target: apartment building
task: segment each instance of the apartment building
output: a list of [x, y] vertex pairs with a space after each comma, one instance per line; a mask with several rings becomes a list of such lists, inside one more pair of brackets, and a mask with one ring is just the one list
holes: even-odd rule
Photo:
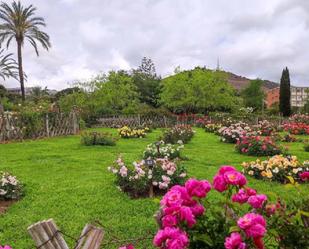
[[308, 97], [309, 99], [309, 87], [299, 87], [291, 86], [291, 106], [294, 107], [303, 107], [305, 104], [307, 100]]

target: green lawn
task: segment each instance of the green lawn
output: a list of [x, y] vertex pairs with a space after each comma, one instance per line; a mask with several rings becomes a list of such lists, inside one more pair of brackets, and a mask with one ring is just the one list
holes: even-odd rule
[[[4, 215], [0, 215], [0, 244], [11, 244], [14, 249], [22, 249], [32, 247], [32, 242], [26, 230], [28, 226], [35, 222], [49, 218], [54, 218], [60, 229], [73, 236], [78, 237], [84, 225], [93, 220], [98, 220], [121, 239], [132, 238], [156, 232], [156, 225], [152, 217], [158, 206], [158, 199], [146, 199], [132, 200], [116, 188], [113, 182], [114, 176], [107, 171], [107, 167], [115, 160], [118, 154], [122, 154], [126, 162], [131, 162], [140, 158], [146, 145], [154, 141], [162, 133], [159, 129], [142, 139], [120, 139], [115, 147], [87, 147], [80, 145], [80, 136], [73, 136], [0, 145], [0, 170], [6, 170], [16, 175], [26, 186], [26, 195], [22, 200], [12, 206]], [[256, 158], [240, 155], [234, 151], [234, 145], [221, 143], [216, 135], [205, 133], [202, 129], [197, 129], [197, 133], [191, 142], [185, 146], [184, 153], [190, 160], [182, 162], [188, 167], [189, 175], [199, 178], [211, 179], [221, 165], [225, 164], [233, 165], [240, 169], [243, 161], [253, 160]], [[268, 193], [274, 192], [289, 199], [295, 198], [295, 191], [279, 184], [260, 181], [250, 179], [250, 186], [261, 192]], [[289, 143], [291, 154], [298, 156], [301, 161], [309, 160], [309, 152], [304, 152], [302, 143]], [[309, 194], [309, 185], [302, 185], [303, 190]], [[151, 248], [149, 240], [142, 247]], [[209, 198], [215, 198], [217, 193], [212, 193]], [[105, 248], [118, 248], [115, 244]], [[111, 131], [116, 134], [116, 130], [108, 129], [100, 129]], [[74, 242], [67, 239], [72, 246]], [[107, 234], [106, 239], [111, 236]]]

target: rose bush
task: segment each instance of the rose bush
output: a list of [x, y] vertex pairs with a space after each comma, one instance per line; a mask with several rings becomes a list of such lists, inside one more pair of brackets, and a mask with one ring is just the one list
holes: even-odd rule
[[239, 140], [238, 139], [249, 134], [252, 134], [252, 130], [248, 124], [241, 122], [237, 123], [236, 123], [229, 125], [231, 126], [225, 126], [219, 129], [218, 132], [218, 133], [221, 137], [221, 141], [229, 143], [235, 143]]
[[254, 130], [258, 132], [259, 135], [266, 136], [271, 136], [272, 134], [272, 133], [276, 131], [275, 127], [272, 123], [267, 120], [262, 120], [264, 121], [260, 121], [259, 120], [258, 125], [254, 126]]
[[143, 153], [143, 157], [144, 159], [153, 158], [168, 158], [172, 160], [172, 159], [181, 158], [181, 151], [184, 147], [184, 146], [180, 140], [178, 144], [167, 144], [163, 141], [158, 141], [160, 142], [153, 143], [148, 145]]
[[286, 151], [286, 149], [276, 144], [271, 137], [249, 136], [244, 136], [238, 139], [235, 147], [238, 152], [242, 154], [246, 154], [256, 156], [268, 156], [277, 155], [282, 153]]
[[309, 135], [309, 124], [301, 123], [297, 123], [291, 122], [289, 123], [285, 123], [283, 126], [284, 130], [290, 133], [290, 134], [297, 135]]
[[16, 200], [20, 199], [23, 194], [23, 187], [22, 183], [19, 180], [18, 181], [16, 176], [14, 176], [7, 172], [0, 172], [0, 200]]
[[205, 130], [206, 132], [215, 133], [217, 134], [220, 129], [221, 129], [222, 125], [221, 124], [213, 123], [209, 123], [211, 124], [206, 124], [205, 126]]
[[194, 132], [191, 126], [189, 125], [176, 125], [170, 129], [166, 130], [163, 134], [162, 140], [166, 143], [175, 144], [181, 141], [184, 143], [188, 143], [192, 138], [194, 134]]
[[266, 160], [261, 160], [257, 159], [256, 161], [248, 162], [244, 162], [242, 165], [244, 169], [244, 173], [258, 179], [265, 179], [275, 181], [282, 183], [290, 183], [289, 177], [292, 177], [293, 180], [299, 182], [303, 182], [302, 177], [301, 179], [301, 174], [309, 171], [309, 162], [304, 162], [303, 164], [299, 162], [296, 156], [290, 156], [276, 155]]
[[146, 159], [139, 162], [134, 162], [132, 167], [127, 166], [120, 156], [116, 161], [114, 165], [107, 169], [116, 175], [116, 185], [119, 186], [122, 191], [127, 193], [133, 197], [138, 197], [145, 196], [149, 194], [150, 188], [152, 185], [154, 193], [160, 193], [165, 191], [172, 186], [178, 184], [182, 184], [186, 178], [187, 173], [185, 167], [177, 164], [176, 162], [171, 161], [166, 158], [160, 158], [152, 161], [152, 166], [146, 164]]
[[137, 129], [131, 128], [127, 126], [121, 127], [123, 128], [118, 129], [118, 134], [119, 132], [120, 137], [125, 138], [142, 138], [146, 136], [147, 132], [148, 129], [145, 128], [141, 129]]
[[[267, 231], [266, 219], [264, 216], [264, 212], [267, 201], [267, 197], [246, 186], [247, 181], [244, 175], [239, 172], [232, 166], [222, 166], [213, 180], [213, 186], [206, 180], [189, 179], [184, 186], [177, 185], [171, 188], [161, 200], [161, 206], [156, 216], [160, 228], [154, 238], [153, 242], [155, 246], [163, 249], [202, 248], [224, 248], [228, 249], [243, 248], [265, 248], [263, 239]], [[211, 203], [205, 200], [212, 187], [225, 196], [223, 204]], [[245, 213], [238, 206], [246, 203], [250, 207], [249, 212]]]

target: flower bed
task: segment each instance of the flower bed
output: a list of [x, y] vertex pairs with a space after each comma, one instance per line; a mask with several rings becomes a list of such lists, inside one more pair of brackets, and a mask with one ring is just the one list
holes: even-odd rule
[[14, 176], [7, 172], [0, 172], [0, 200], [6, 200], [4, 201], [11, 200], [16, 200], [20, 199], [23, 193], [22, 190], [22, 184], [17, 180], [16, 176]]
[[217, 134], [219, 130], [220, 130], [222, 126], [221, 124], [212, 123], [210, 124], [205, 125], [205, 130], [206, 132], [215, 133]]
[[124, 162], [120, 156], [113, 166], [108, 168], [111, 172], [117, 176], [116, 181], [116, 185], [119, 186], [122, 191], [127, 193], [133, 197], [141, 197], [149, 195], [151, 189], [155, 194], [161, 193], [165, 191], [172, 186], [178, 184], [182, 184], [186, 177], [186, 171], [184, 167], [176, 164], [176, 162], [171, 161], [166, 158], [162, 158], [154, 160], [149, 161], [145, 160], [138, 162], [134, 162], [132, 167], [127, 166]]
[[252, 131], [250, 127], [246, 123], [240, 122], [238, 123], [234, 123], [227, 127], [223, 127], [218, 130], [218, 133], [221, 137], [221, 141], [229, 143], [235, 143], [243, 136], [247, 136], [245, 135], [251, 134]]
[[133, 129], [127, 126], [121, 127], [123, 128], [118, 129], [118, 132], [121, 138], [141, 138], [145, 137], [147, 132], [148, 128], [138, 129]]
[[167, 158], [173, 160], [171, 159], [181, 158], [181, 151], [184, 147], [184, 146], [181, 141], [177, 144], [167, 144], [163, 141], [158, 141], [160, 142], [153, 143], [148, 145], [143, 153], [143, 157], [144, 159], [153, 158]]
[[116, 143], [116, 138], [113, 137], [112, 134], [108, 133], [98, 132], [83, 132], [81, 135], [81, 143], [87, 146], [97, 145], [108, 146], [114, 146]]
[[162, 140], [166, 143], [176, 144], [177, 143], [180, 141], [182, 141], [184, 143], [188, 143], [192, 138], [194, 134], [194, 132], [191, 126], [189, 125], [177, 125], [164, 132], [163, 135]]
[[290, 134], [297, 135], [309, 135], [309, 124], [301, 123], [287, 123], [283, 125], [285, 131], [289, 132]]
[[289, 177], [292, 177], [294, 181], [303, 182], [300, 175], [305, 172], [309, 171], [309, 161], [305, 162], [302, 164], [299, 162], [296, 156], [289, 156], [277, 155], [272, 157], [267, 160], [262, 161], [258, 159], [256, 161], [248, 162], [243, 162], [244, 171], [246, 174], [258, 179], [266, 179], [274, 181], [277, 181], [281, 183], [286, 183], [290, 182]]
[[238, 140], [236, 145], [235, 148], [239, 153], [244, 154], [255, 156], [270, 156], [277, 155], [283, 153], [287, 149], [285, 149], [281, 146], [277, 145], [272, 139], [271, 137], [249, 136], [243, 136]]
[[292, 115], [289, 119], [289, 121], [295, 123], [295, 122], [298, 123], [302, 123], [309, 124], [309, 114], [296, 114]]

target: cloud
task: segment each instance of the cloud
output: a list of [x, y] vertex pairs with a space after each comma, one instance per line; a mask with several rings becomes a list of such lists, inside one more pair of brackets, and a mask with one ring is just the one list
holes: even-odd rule
[[[218, 56], [222, 68], [248, 77], [258, 77], [279, 82], [283, 67], [288, 66], [291, 72], [292, 84], [309, 86], [309, 46], [308, 42], [309, 36], [309, 2], [304, 0], [259, 0], [251, 1], [235, 0], [231, 1], [225, 0], [189, 0], [87, 0], [22, 0], [25, 5], [31, 3], [38, 8], [37, 14], [46, 18], [47, 26], [46, 30], [50, 35], [53, 46], [49, 52], [41, 50], [40, 58], [36, 56], [29, 44], [25, 44], [24, 51], [24, 64], [25, 70], [28, 75], [28, 86], [40, 85], [58, 89], [67, 87], [67, 83], [79, 79], [85, 79], [103, 71], [122, 69], [126, 70], [138, 66], [143, 56], [151, 57], [155, 63], [158, 73], [164, 76], [171, 73], [178, 65], [183, 69], [193, 68], [198, 65], [215, 69]], [[8, 86], [18, 86], [18, 82], [11, 80], [4, 83]], [[13, 46], [11, 51], [16, 52]]]

